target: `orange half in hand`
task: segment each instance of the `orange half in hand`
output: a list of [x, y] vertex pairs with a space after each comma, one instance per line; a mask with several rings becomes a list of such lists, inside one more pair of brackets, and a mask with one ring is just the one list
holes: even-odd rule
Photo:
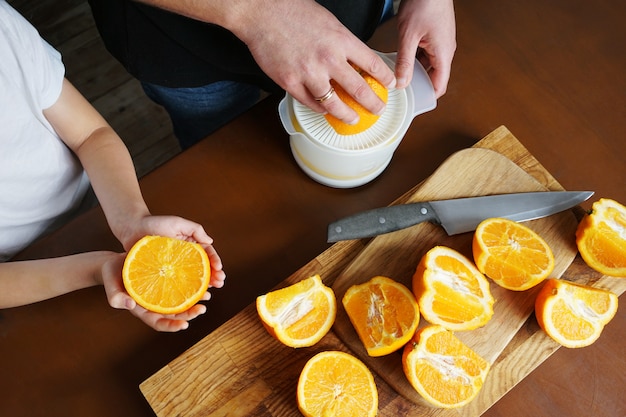
[[380, 356], [388, 354], [402, 348], [414, 334], [419, 322], [419, 307], [413, 294], [403, 285], [387, 277], [378, 276], [365, 283], [349, 287], [344, 296], [342, 302], [347, 314], [367, 352], [371, 356]]
[[136, 243], [127, 254], [122, 271], [123, 283], [128, 294], [141, 306], [151, 311], [163, 314], [175, 314], [184, 312], [201, 300], [209, 286], [211, 273], [210, 264], [207, 253], [201, 245], [168, 237], [154, 236], [145, 236]]

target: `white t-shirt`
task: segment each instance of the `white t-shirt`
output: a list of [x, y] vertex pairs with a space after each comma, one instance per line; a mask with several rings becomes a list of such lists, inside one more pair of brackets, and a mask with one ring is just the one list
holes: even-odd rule
[[52, 106], [60, 96], [64, 74], [64, 67], [60, 54], [42, 39], [34, 27], [29, 23], [4, 0], [0, 0], [0, 261], [5, 261], [46, 232], [67, 220], [73, 210], [79, 205], [89, 186], [89, 182], [78, 159], [60, 139], [43, 114], [43, 110]]

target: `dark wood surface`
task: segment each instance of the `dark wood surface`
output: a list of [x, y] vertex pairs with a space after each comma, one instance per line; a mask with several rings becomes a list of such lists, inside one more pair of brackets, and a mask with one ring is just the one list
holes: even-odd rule
[[[336, 190], [315, 183], [302, 173], [293, 160], [276, 111], [278, 97], [268, 99], [203, 142], [141, 179], [146, 198], [154, 213], [178, 214], [204, 223], [222, 257], [228, 277], [225, 288], [214, 291], [205, 316], [195, 320], [187, 331], [177, 334], [157, 334], [125, 312], [109, 308], [101, 288], [93, 288], [37, 304], [0, 311], [0, 365], [1, 381], [0, 416], [152, 416], [153, 412], [139, 391], [139, 384], [286, 277], [330, 246], [325, 241], [326, 225], [337, 218], [369, 207], [387, 205], [430, 174], [451, 152], [468, 147], [500, 125], [506, 125], [565, 189], [594, 189], [596, 198], [609, 197], [626, 203], [626, 80], [626, 57], [624, 50], [626, 3], [619, 1], [506, 1], [457, 2], [458, 47], [448, 92], [439, 102], [437, 110], [416, 118], [386, 171], [372, 184], [352, 190]], [[584, 349], [561, 349], [484, 414], [488, 416], [621, 416], [626, 414], [624, 344], [626, 318], [622, 307], [596, 344]], [[28, 249], [23, 257], [53, 256], [92, 249], [118, 249], [99, 210], [95, 209]], [[370, 45], [385, 52], [395, 50], [394, 21], [377, 32]]]

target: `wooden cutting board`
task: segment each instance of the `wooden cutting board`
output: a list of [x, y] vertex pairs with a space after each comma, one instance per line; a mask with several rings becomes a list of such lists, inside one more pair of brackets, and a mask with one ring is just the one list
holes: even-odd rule
[[[290, 349], [269, 336], [257, 318], [256, 307], [252, 304], [140, 384], [140, 389], [158, 417], [183, 416], [187, 417], [206, 416], [292, 417], [299, 415], [296, 399], [296, 385], [301, 370], [307, 360], [320, 351], [336, 349], [359, 355], [359, 345], [352, 341], [344, 342], [337, 334], [345, 338], [349, 332], [340, 333], [341, 322], [314, 347], [302, 349]], [[479, 416], [560, 347], [541, 331], [532, 314], [515, 334], [510, 327], [520, 327], [520, 320], [527, 315], [528, 300], [509, 299], [510, 294], [498, 294], [495, 306], [496, 311], [491, 323], [483, 329], [472, 331], [470, 338], [476, 342], [475, 348], [493, 362], [488, 378], [478, 396], [469, 405], [457, 410], [427, 408], [407, 399], [411, 394], [398, 395], [403, 388], [392, 380], [393, 386], [386, 382], [390, 377], [384, 372], [374, 370], [379, 396], [379, 417], [416, 416], [456, 417], [461, 416]], [[364, 251], [372, 252], [389, 264], [399, 252], [394, 248], [374, 250], [384, 239], [392, 239], [391, 235], [384, 238], [380, 237], [370, 241], [356, 240], [336, 243], [284, 280], [278, 287], [284, 287], [319, 272], [326, 284], [340, 289], [346, 286], [357, 269], [369, 265], [362, 259]], [[561, 186], [505, 127], [500, 127], [472, 147], [493, 150], [512, 161], [544, 187], [551, 190], [562, 190]], [[626, 290], [626, 280], [606, 277], [589, 269], [577, 256], [561, 278], [605, 288], [619, 294]], [[454, 174], [448, 182], [434, 189], [429, 185], [432, 178], [416, 186], [393, 203], [407, 203], [413, 197], [430, 199], [447, 196], [456, 189], [455, 181], [463, 180]], [[502, 351], [500, 338], [492, 340], [499, 347], [493, 350], [481, 342], [485, 340], [478, 332], [505, 334], [506, 346]], [[447, 244], [468, 253], [464, 236], [449, 239], [443, 234], [437, 244]], [[398, 274], [397, 279], [412, 273], [414, 261], [424, 249], [418, 244], [412, 252], [413, 262], [400, 262], [406, 272]], [[424, 224], [404, 233], [426, 234], [432, 238], [442, 231]], [[495, 174], [485, 180], [480, 191], [489, 190], [500, 182], [500, 176]], [[473, 160], [473, 165], [481, 170], [492, 169], [479, 160]], [[512, 319], [502, 311], [510, 312], [512, 304], [516, 305]], [[556, 255], [564, 265], [569, 255]], [[368, 268], [366, 276], [387, 271], [373, 272]], [[493, 192], [514, 190], [498, 188]], [[453, 175], [456, 167], [450, 165]], [[552, 234], [548, 229], [546, 239]]]
[[[449, 237], [442, 228], [428, 223], [424, 223], [395, 232], [378, 236], [372, 240], [332, 285], [339, 302], [350, 286], [362, 283], [377, 275], [387, 276], [411, 288], [412, 276], [421, 257], [434, 246], [443, 245], [455, 249], [471, 259], [472, 232]], [[495, 151], [479, 148], [469, 148], [453, 154], [409, 197], [409, 202], [426, 201], [516, 192], [543, 191], [547, 189], [513, 162]], [[482, 329], [455, 333], [460, 339], [490, 363], [494, 362], [533, 311], [535, 295], [539, 287], [523, 292], [510, 291], [490, 282], [490, 288], [495, 300], [493, 317]], [[375, 358], [368, 356], [340, 302], [334, 330], [353, 352], [397, 391], [414, 402], [421, 402], [420, 396], [410, 385], [404, 375], [401, 362], [401, 351], [382, 357]], [[573, 237], [578, 222], [570, 210], [555, 215], [525, 223], [547, 241], [554, 253], [556, 265], [552, 277], [560, 277], [573, 261], [577, 252]], [[422, 318], [421, 325], [427, 324]]]

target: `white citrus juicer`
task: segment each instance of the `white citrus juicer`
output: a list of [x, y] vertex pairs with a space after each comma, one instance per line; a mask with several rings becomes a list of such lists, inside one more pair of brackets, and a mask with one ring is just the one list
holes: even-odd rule
[[[294, 158], [302, 170], [313, 179], [325, 185], [338, 188], [349, 188], [366, 184], [382, 173], [389, 163], [395, 151], [415, 116], [436, 108], [436, 99], [433, 87], [426, 72], [416, 59], [412, 81], [406, 89], [390, 89], [385, 111], [371, 127], [361, 133], [353, 135], [340, 135], [330, 125], [322, 114], [315, 112], [288, 94], [280, 101], [278, 109], [281, 121], [290, 138], [290, 145]], [[396, 53], [378, 54], [394, 71]]]

